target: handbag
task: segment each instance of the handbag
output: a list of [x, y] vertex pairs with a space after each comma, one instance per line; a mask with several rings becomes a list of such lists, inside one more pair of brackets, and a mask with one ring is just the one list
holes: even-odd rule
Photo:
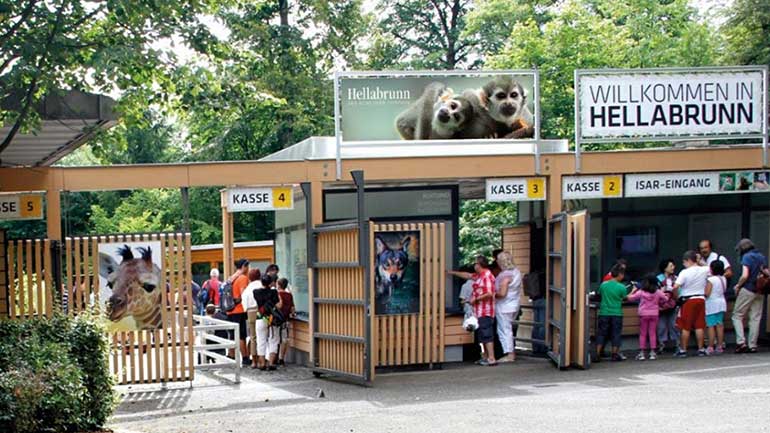
[[770, 272], [766, 266], [765, 268], [761, 269], [756, 279], [755, 286], [756, 293], [765, 295], [770, 293], [770, 276]]

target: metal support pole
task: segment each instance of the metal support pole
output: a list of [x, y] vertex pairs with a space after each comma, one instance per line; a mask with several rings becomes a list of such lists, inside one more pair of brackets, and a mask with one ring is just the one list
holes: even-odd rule
[[341, 155], [341, 143], [342, 139], [341, 124], [341, 111], [340, 104], [339, 85], [340, 79], [339, 72], [335, 71], [333, 83], [334, 87], [334, 118], [335, 128], [336, 150], [336, 180], [340, 180], [342, 176]]
[[371, 289], [370, 284], [369, 247], [369, 224], [366, 217], [365, 202], [365, 187], [364, 172], [360, 170], [351, 171], [351, 175], [356, 186], [357, 194], [357, 217], [359, 229], [359, 254], [358, 261], [363, 271], [364, 285], [364, 297], [365, 321], [364, 326], [365, 330], [364, 339], [364, 361], [363, 376], [366, 383], [371, 383], [371, 340], [371, 328], [372, 312], [370, 302], [370, 293]]
[[541, 153], [540, 155], [541, 124], [540, 89], [539, 71], [535, 69], [534, 76], [534, 106], [535, 110], [534, 121], [534, 138], [535, 168], [534, 170], [536, 175], [541, 175]]
[[769, 82], [768, 77], [768, 66], [764, 65], [762, 70], [763, 78], [763, 90], [762, 94], [763, 102], [763, 117], [762, 130], [763, 168], [767, 168], [769, 164], [768, 157], [768, 140], [769, 136], [768, 127], [768, 120], [770, 104], [768, 101], [768, 96], [770, 96], [770, 91], [768, 87]]
[[189, 188], [187, 187], [181, 187], [180, 190], [183, 209], [183, 229], [185, 233], [190, 233], [190, 213]]
[[574, 85], [574, 117], [575, 139], [575, 172], [580, 173], [582, 168], [581, 159], [581, 138], [579, 95], [580, 88], [579, 77], [579, 72], [576, 68], [574, 72], [573, 87]]

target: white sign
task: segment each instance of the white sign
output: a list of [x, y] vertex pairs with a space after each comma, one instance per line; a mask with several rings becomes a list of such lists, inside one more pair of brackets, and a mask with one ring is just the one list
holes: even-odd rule
[[31, 193], [29, 194], [0, 194], [0, 220], [24, 220], [43, 219], [42, 197], [44, 196], [40, 193]]
[[545, 200], [545, 178], [514, 178], [510, 179], [486, 179], [486, 200], [492, 202], [529, 201], [540, 201]]
[[622, 197], [623, 185], [621, 175], [607, 175], [605, 176], [566, 176], [562, 178], [562, 198], [566, 200], [573, 199], [612, 198], [617, 198]]
[[578, 89], [580, 138], [589, 140], [593, 138], [689, 136], [738, 134], [761, 134], [766, 117], [764, 110], [764, 98], [767, 91], [763, 85], [763, 71], [759, 69], [746, 71], [728, 71], [646, 72], [617, 74], [581, 72], [578, 76]]
[[713, 194], [745, 193], [770, 191], [770, 171], [726, 171], [721, 172], [669, 173], [647, 174], [630, 174], [625, 176], [625, 197], [644, 197]]
[[243, 188], [233, 188], [227, 190], [228, 212], [260, 211], [268, 211], [293, 209], [293, 187], [245, 187]]

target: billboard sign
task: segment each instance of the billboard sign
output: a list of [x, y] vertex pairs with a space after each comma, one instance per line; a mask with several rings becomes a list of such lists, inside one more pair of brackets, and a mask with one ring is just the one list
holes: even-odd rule
[[764, 68], [714, 69], [691, 68], [682, 70], [582, 71], [576, 74], [578, 126], [579, 139], [587, 142], [593, 139], [616, 139], [623, 142], [625, 138], [684, 138], [693, 137], [762, 135], [766, 121], [765, 100]]
[[336, 97], [337, 134], [340, 143], [398, 142], [408, 140], [475, 140], [496, 139], [501, 140], [532, 139], [538, 136], [535, 132], [539, 123], [534, 117], [538, 111], [536, 71], [458, 71], [444, 72], [428, 71], [424, 72], [353, 72], [337, 74]]
[[763, 170], [759, 171], [738, 171], [671, 173], [637, 174], [629, 174], [625, 176], [625, 197], [647, 197], [742, 193], [761, 192], [770, 192], [770, 172]]

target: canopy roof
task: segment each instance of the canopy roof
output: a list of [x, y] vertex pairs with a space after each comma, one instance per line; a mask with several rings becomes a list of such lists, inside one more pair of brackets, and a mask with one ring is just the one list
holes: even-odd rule
[[[348, 159], [420, 157], [443, 156], [514, 155], [521, 154], [534, 154], [537, 143], [542, 154], [568, 152], [568, 140], [548, 140], [512, 142], [500, 142], [500, 140], [446, 140], [444, 141], [429, 141], [367, 142], [347, 143], [341, 146], [341, 159]], [[336, 158], [336, 137], [311, 137], [289, 147], [262, 158], [260, 161], [275, 161], [329, 160]]]
[[[34, 107], [41, 118], [39, 129], [25, 133], [18, 133], [5, 149], [0, 150], [0, 166], [45, 166], [50, 165], [76, 149], [92, 137], [101, 129], [107, 129], [114, 125], [118, 118], [114, 110], [115, 101], [106, 96], [78, 91], [70, 91], [65, 93], [48, 95]], [[0, 103], [3, 109], [19, 109], [22, 95], [13, 95]], [[5, 125], [0, 130], [0, 141], [6, 137], [12, 125]]]

